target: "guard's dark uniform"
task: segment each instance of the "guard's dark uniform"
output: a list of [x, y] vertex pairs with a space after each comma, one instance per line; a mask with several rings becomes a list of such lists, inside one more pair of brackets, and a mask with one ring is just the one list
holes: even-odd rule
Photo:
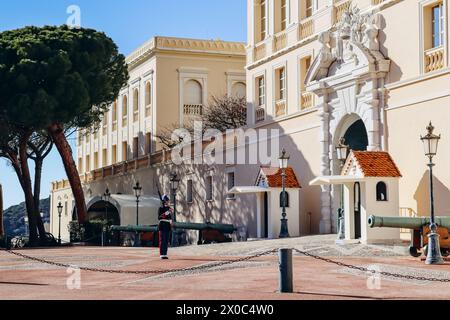
[[159, 223], [159, 243], [160, 255], [162, 258], [167, 257], [168, 249], [170, 240], [170, 236], [172, 227], [171, 223], [172, 217], [172, 212], [169, 206], [163, 205], [165, 206], [160, 207], [158, 215]]

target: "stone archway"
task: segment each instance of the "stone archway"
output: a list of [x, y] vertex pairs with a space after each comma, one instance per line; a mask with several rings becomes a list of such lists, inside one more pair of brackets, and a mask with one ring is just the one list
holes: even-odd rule
[[[306, 77], [306, 90], [315, 94], [321, 122], [321, 132], [320, 141], [322, 145], [321, 166], [321, 175], [326, 176], [340, 174], [336, 164], [337, 157], [335, 148], [340, 138], [345, 135], [348, 129], [356, 123], [360, 130], [363, 126], [367, 134], [367, 151], [382, 150], [385, 137], [383, 121], [385, 96], [384, 83], [390, 68], [390, 60], [385, 58], [381, 52], [378, 37], [379, 30], [376, 16], [370, 13], [363, 15], [357, 9], [353, 8], [348, 12], [344, 13], [342, 21], [335, 32], [327, 31], [322, 33], [319, 37], [321, 48]], [[323, 186], [321, 196], [321, 212], [320, 233], [325, 234], [337, 231], [333, 189], [329, 186]]]

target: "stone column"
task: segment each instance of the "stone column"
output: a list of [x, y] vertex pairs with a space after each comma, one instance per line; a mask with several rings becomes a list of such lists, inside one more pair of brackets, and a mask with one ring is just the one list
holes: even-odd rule
[[[321, 175], [326, 176], [331, 175], [330, 164], [330, 156], [329, 152], [330, 146], [330, 135], [329, 131], [330, 127], [330, 116], [329, 107], [327, 101], [327, 94], [319, 96], [319, 104], [321, 111], [319, 112], [319, 116], [321, 119], [321, 130], [320, 137], [319, 141], [322, 146], [321, 165]], [[320, 234], [327, 234], [331, 233], [331, 186], [322, 186], [321, 199], [321, 217], [319, 230]]]

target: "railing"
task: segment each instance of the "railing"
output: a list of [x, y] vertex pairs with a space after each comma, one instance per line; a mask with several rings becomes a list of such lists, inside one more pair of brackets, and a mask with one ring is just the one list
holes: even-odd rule
[[349, 0], [334, 0], [334, 24], [336, 24], [342, 21], [343, 16], [344, 12], [348, 11], [350, 9], [351, 1]]
[[260, 107], [256, 109], [255, 116], [256, 119], [254, 120], [257, 122], [261, 122], [265, 120], [265, 109], [261, 107]]
[[[411, 218], [416, 217], [418, 216], [416, 212], [413, 209], [409, 208], [401, 207], [399, 210], [399, 216], [402, 217], [406, 217]], [[400, 233], [402, 241], [403, 240], [410, 240], [411, 236], [411, 230], [409, 229], [400, 229]]]
[[275, 116], [278, 117], [286, 115], [286, 100], [278, 100], [275, 104]]
[[257, 61], [263, 59], [266, 55], [266, 44], [264, 43], [260, 43], [262, 44], [258, 44], [254, 49], [254, 61]]
[[301, 95], [301, 103], [300, 101], [301, 110], [312, 108], [314, 104], [313, 93], [307, 92], [302, 92]]
[[445, 64], [444, 55], [444, 50], [443, 45], [439, 47], [435, 48], [425, 51], [425, 71], [426, 73], [438, 70], [444, 68]]
[[314, 19], [311, 17], [300, 22], [299, 31], [299, 40], [302, 40], [307, 38], [313, 35], [314, 33]]
[[203, 105], [184, 105], [184, 115], [191, 116], [201, 116], [203, 113]]
[[274, 36], [274, 51], [277, 52], [283, 49], [287, 46], [287, 36], [286, 31], [282, 31]]

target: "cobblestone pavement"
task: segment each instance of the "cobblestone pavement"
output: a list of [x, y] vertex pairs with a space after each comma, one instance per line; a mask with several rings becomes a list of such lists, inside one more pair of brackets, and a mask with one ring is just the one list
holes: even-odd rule
[[335, 245], [336, 235], [320, 235], [318, 236], [311, 236], [299, 238], [280, 239], [272, 240], [258, 240], [254, 241], [214, 244], [206, 246], [192, 246], [170, 249], [176, 254], [193, 256], [198, 255], [224, 256], [243, 255], [251, 255], [262, 251], [275, 249], [283, 247], [290, 248], [297, 248], [317, 255], [337, 257], [344, 256], [358, 256], [362, 257], [387, 256], [408, 256], [408, 244], [392, 246], [386, 245], [365, 245], [359, 244]]
[[[80, 289], [70, 290], [67, 285], [69, 275], [66, 269], [22, 259], [0, 251], [0, 299], [56, 299], [61, 300], [78, 299], [169, 299], [178, 300], [207, 299], [235, 300], [240, 299], [254, 300], [281, 299], [450, 299], [450, 287], [447, 283], [429, 282], [381, 277], [375, 289], [369, 285], [372, 275], [298, 255], [294, 256], [294, 280], [295, 294], [278, 294], [278, 259], [275, 253], [249, 261], [215, 267], [206, 270], [180, 271], [156, 275], [114, 274], [81, 271]], [[406, 247], [382, 246], [365, 246], [351, 245], [342, 247], [334, 245], [334, 236], [316, 236], [296, 239], [257, 241], [176, 248], [170, 249], [170, 260], [164, 261], [159, 259], [157, 248], [113, 248], [79, 247], [61, 249], [25, 250], [19, 252], [35, 257], [71, 265], [118, 270], [168, 270], [213, 265], [218, 261], [227, 261], [281, 247], [292, 247], [361, 267], [377, 267], [381, 271], [410, 275], [444, 278], [450, 278], [450, 265], [436, 266], [425, 266], [422, 260], [406, 256]]]

